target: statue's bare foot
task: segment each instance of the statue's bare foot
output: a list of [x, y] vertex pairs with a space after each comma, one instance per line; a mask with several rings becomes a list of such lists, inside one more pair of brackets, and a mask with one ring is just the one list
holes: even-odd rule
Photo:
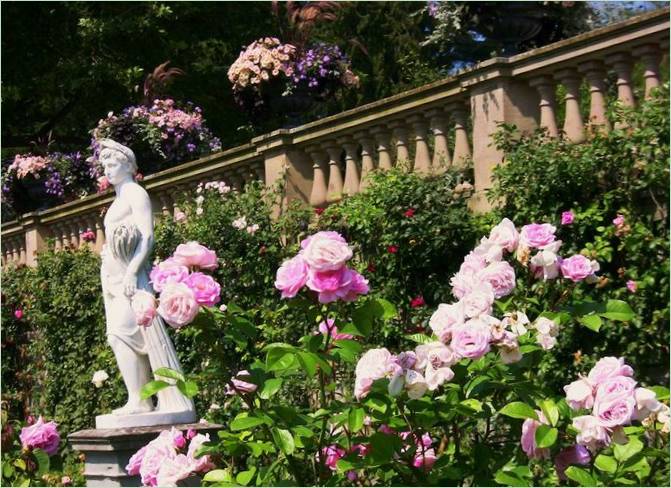
[[133, 401], [129, 400], [126, 405], [117, 409], [113, 410], [113, 415], [129, 415], [145, 413], [151, 412], [154, 408], [152, 402], [148, 399], [144, 400]]

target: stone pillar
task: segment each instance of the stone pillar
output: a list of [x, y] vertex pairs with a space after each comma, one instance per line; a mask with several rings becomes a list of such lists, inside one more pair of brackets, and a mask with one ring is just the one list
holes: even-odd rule
[[357, 161], [357, 153], [358, 145], [350, 136], [339, 139], [338, 141], [345, 150], [345, 179], [343, 189], [343, 193], [346, 195], [351, 196], [359, 192], [360, 176]]
[[607, 118], [606, 111], [605, 79], [606, 75], [602, 61], [590, 61], [579, 65], [580, 71], [584, 73], [587, 81], [590, 87], [590, 105], [589, 128], [591, 132], [600, 131], [608, 132], [610, 129], [610, 123]]
[[392, 133], [396, 141], [396, 167], [403, 162], [409, 163], [408, 139], [407, 130], [402, 121], [395, 121], [390, 124], [390, 128], [392, 128]]
[[447, 110], [454, 122], [455, 132], [455, 145], [453, 153], [452, 164], [457, 167], [466, 167], [472, 156], [467, 129], [467, 121], [470, 114], [464, 101], [450, 103], [447, 107]]
[[545, 128], [549, 137], [555, 138], [558, 137], [558, 129], [556, 121], [555, 96], [555, 83], [552, 77], [545, 75], [530, 80], [530, 86], [537, 88], [540, 99], [539, 107], [540, 109], [540, 127]]
[[581, 113], [580, 114], [579, 93], [581, 79], [575, 70], [571, 68], [567, 68], [556, 73], [555, 77], [566, 88], [565, 103], [565, 119], [563, 129], [570, 142], [579, 143], [585, 140], [584, 128]]
[[[133, 454], [151, 441], [157, 438], [161, 431], [170, 429], [172, 425], [162, 426], [110, 429], [91, 429], [74, 432], [68, 436], [68, 442], [72, 449], [80, 452], [85, 455], [84, 475], [86, 479], [86, 487], [137, 487], [142, 486], [140, 476], [131, 476], [125, 471], [125, 467]], [[190, 428], [201, 434], [209, 434], [211, 440], [217, 440], [217, 431], [223, 429], [222, 425], [206, 423], [187, 424], [175, 425], [177, 429], [185, 432]], [[198, 478], [184, 480], [185, 486], [200, 486]]]
[[22, 218], [22, 223], [25, 234], [25, 264], [29, 266], [35, 266], [37, 263], [37, 254], [47, 249], [47, 229], [41, 225], [38, 214], [34, 212], [30, 213], [24, 214]]
[[450, 166], [450, 155], [447, 137], [447, 123], [444, 110], [438, 109], [433, 109], [426, 114], [430, 117], [430, 127], [434, 137], [434, 152], [431, 166], [434, 174], [438, 174], [444, 172], [447, 167]]
[[423, 175], [427, 175], [431, 173], [431, 159], [429, 147], [426, 139], [428, 127], [426, 121], [422, 115], [414, 115], [407, 120], [412, 124], [415, 142], [415, 151], [414, 172]]
[[360, 190], [364, 190], [369, 184], [368, 177], [375, 168], [374, 162], [375, 146], [375, 142], [366, 132], [356, 133], [356, 138], [360, 143], [362, 147], [361, 164], [361, 173]]
[[329, 141], [325, 148], [329, 156], [329, 176], [327, 198], [327, 203], [333, 203], [342, 199], [343, 187], [343, 183], [342, 172], [340, 166], [340, 157], [343, 149], [333, 141]]
[[309, 201], [310, 205], [314, 207], [325, 207], [327, 200], [327, 185], [326, 181], [325, 168], [328, 163], [328, 155], [323, 151], [315, 147], [311, 147], [306, 151], [310, 156], [313, 162], [313, 179], [312, 188]]
[[631, 76], [632, 70], [632, 65], [630, 56], [626, 53], [617, 53], [607, 57], [607, 63], [613, 67], [613, 69], [617, 75], [617, 81], [618, 99], [623, 106], [631, 107], [635, 107], [635, 100], [633, 90], [633, 85]]
[[635, 58], [641, 59], [644, 67], [644, 71], [643, 75], [645, 82], [645, 97], [646, 99], [650, 98], [652, 90], [660, 85], [660, 74], [659, 69], [661, 56], [659, 49], [656, 45], [648, 44], [634, 49], [633, 54]]
[[538, 98], [535, 90], [529, 87], [526, 81], [516, 81], [497, 69], [500, 75], [488, 81], [475, 84], [470, 91], [471, 112], [473, 121], [473, 146], [474, 194], [469, 203], [470, 207], [475, 211], [488, 211], [492, 205], [486, 200], [486, 190], [492, 186], [492, 170], [504, 161], [503, 151], [497, 148], [493, 143], [492, 137], [499, 129], [499, 123], [513, 124], [523, 133], [533, 132], [538, 126]]
[[390, 145], [390, 133], [383, 127], [376, 127], [371, 132], [374, 137], [377, 144], [378, 160], [378, 168], [381, 170], [388, 170], [392, 168], [392, 158], [389, 151]]

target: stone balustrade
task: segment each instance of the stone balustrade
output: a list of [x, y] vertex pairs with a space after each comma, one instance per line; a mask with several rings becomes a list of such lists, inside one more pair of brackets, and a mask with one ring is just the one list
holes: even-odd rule
[[[238, 190], [249, 180], [262, 179], [268, 186], [282, 180], [285, 200], [300, 199], [316, 207], [322, 207], [366, 189], [371, 172], [399, 166], [423, 175], [436, 174], [451, 166], [473, 165], [475, 193], [470, 202], [475, 211], [489, 208], [484, 196], [491, 183], [492, 169], [504, 161], [504, 155], [491, 142], [500, 122], [514, 124], [524, 133], [545, 127], [548, 137], [565, 137], [576, 144], [585, 141], [596, 131], [612, 130], [606, 114], [608, 73], [614, 73], [618, 101], [631, 108], [637, 104], [631, 71], [639, 63], [643, 73], [642, 95], [648, 98], [652, 89], [660, 85], [660, 66], [663, 54], [668, 51], [669, 11], [667, 7], [509, 58], [494, 58], [442, 80], [291, 129], [281, 129], [255, 138], [248, 144], [146, 177], [144, 184], [152, 197], [156, 211], [167, 215], [175, 212], [175, 196], [194, 188], [198, 182], [222, 179]], [[29, 214], [2, 226], [2, 262], [34, 263], [34, 253], [43, 248], [46, 238], [53, 238], [56, 248], [83, 245], [79, 234], [88, 228], [97, 234], [94, 249], [99, 249], [104, 239], [100, 217], [101, 210], [112, 201], [110, 195], [98, 195], [42, 212]], [[585, 82], [589, 89], [589, 113], [581, 113], [581, 86]], [[557, 84], [563, 85], [564, 100], [555, 100]], [[558, 107], [563, 104], [564, 120], [557, 120]]]

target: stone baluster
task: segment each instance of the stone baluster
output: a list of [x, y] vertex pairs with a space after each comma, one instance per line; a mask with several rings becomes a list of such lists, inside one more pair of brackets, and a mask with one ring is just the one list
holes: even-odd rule
[[26, 250], [25, 240], [24, 236], [18, 236], [17, 239], [17, 243], [19, 254], [19, 260], [18, 262], [25, 265], [27, 261], [27, 257]]
[[355, 135], [360, 142], [362, 147], [361, 160], [361, 175], [360, 190], [363, 190], [369, 186], [369, 175], [374, 171], [375, 167], [374, 157], [375, 151], [375, 141], [367, 132], [361, 132]]
[[329, 174], [327, 198], [327, 203], [332, 203], [341, 200], [343, 191], [343, 180], [340, 165], [340, 157], [343, 149], [333, 141], [330, 141], [325, 148], [328, 153], [329, 159]]
[[634, 49], [633, 54], [635, 58], [641, 59], [644, 69], [643, 77], [645, 81], [645, 97], [646, 99], [650, 98], [652, 90], [660, 85], [660, 58], [661, 58], [659, 49], [656, 45], [648, 44]]
[[69, 234], [69, 230], [64, 222], [60, 222], [57, 226], [61, 237], [62, 247], [62, 251], [71, 247], [71, 243]]
[[371, 132], [375, 139], [377, 145], [378, 161], [378, 168], [381, 170], [388, 170], [392, 168], [392, 158], [389, 150], [391, 145], [389, 132], [383, 127], [376, 127]]
[[263, 161], [257, 161], [253, 163], [252, 162], [251, 167], [255, 174], [257, 180], [263, 182], [265, 182], [265, 167]]
[[73, 250], [79, 248], [79, 224], [74, 220], [66, 223], [67, 230], [69, 234], [70, 244]]
[[170, 216], [173, 210], [172, 201], [169, 192], [163, 191], [158, 193], [158, 199], [160, 203], [161, 207], [161, 213], [166, 216]]
[[8, 264], [8, 257], [7, 259], [8, 251], [6, 242], [2, 242], [0, 256], [2, 268]]
[[396, 166], [409, 163], [408, 135], [405, 125], [400, 121], [395, 121], [390, 124], [390, 128], [392, 128], [392, 133], [396, 141]]
[[[626, 107], [635, 107], [635, 99], [633, 90], [632, 75], [632, 65], [630, 56], [626, 53], [622, 52], [609, 56], [606, 61], [613, 69], [617, 76], [616, 82], [618, 95], [618, 100], [620, 104]], [[618, 120], [615, 124], [615, 128], [622, 129], [629, 125], [624, 121]]]
[[449, 148], [447, 137], [447, 123], [444, 111], [439, 109], [433, 109], [426, 114], [430, 117], [430, 124], [431, 130], [434, 136], [434, 152], [432, 162], [432, 169], [433, 173], [438, 174], [444, 172], [447, 167], [451, 164]]
[[13, 237], [12, 239], [11, 237], [12, 255], [12, 262], [16, 264], [20, 264], [20, 246], [19, 237]]
[[240, 176], [234, 171], [230, 172], [228, 177], [231, 182], [232, 188], [238, 191], [241, 191], [243, 187], [243, 182]]
[[566, 91], [565, 100], [565, 117], [563, 130], [570, 142], [579, 143], [585, 141], [585, 136], [579, 101], [580, 94], [579, 93], [581, 79], [575, 70], [571, 68], [567, 68], [559, 71], [555, 74], [555, 78], [564, 86]]
[[429, 147], [427, 141], [427, 136], [428, 126], [425, 119], [422, 115], [414, 115], [408, 119], [413, 128], [415, 143], [415, 151], [414, 172], [423, 175], [427, 175], [431, 173], [431, 159]]
[[530, 80], [530, 86], [536, 88], [539, 94], [540, 122], [540, 127], [546, 129], [548, 136], [555, 139], [559, 134], [556, 120], [555, 95], [555, 82], [551, 76], [543, 75]]
[[308, 147], [305, 152], [310, 156], [313, 163], [313, 180], [309, 202], [311, 206], [322, 208], [326, 206], [328, 189], [327, 187], [325, 169], [328, 163], [328, 155], [324, 151], [317, 147]]
[[338, 140], [345, 150], [345, 177], [343, 189], [343, 193], [348, 196], [351, 196], [359, 192], [360, 176], [357, 160], [357, 156], [358, 144], [351, 137], [347, 136]]
[[606, 75], [603, 63], [600, 61], [590, 61], [580, 65], [579, 70], [584, 73], [590, 88], [590, 105], [589, 126], [590, 132], [599, 131], [604, 131], [606, 132], [610, 130], [610, 123], [607, 118], [606, 113], [606, 93], [605, 81]]
[[463, 167], [467, 165], [472, 156], [467, 130], [467, 122], [469, 114], [468, 110], [463, 102], [456, 102], [448, 105], [446, 109], [451, 116], [454, 122], [455, 132], [455, 144], [452, 162], [454, 166]]
[[56, 226], [52, 225], [49, 228], [49, 234], [52, 239], [53, 237], [54, 245], [54, 249], [55, 251], [59, 251], [63, 249], [63, 244], [61, 240], [61, 236]]

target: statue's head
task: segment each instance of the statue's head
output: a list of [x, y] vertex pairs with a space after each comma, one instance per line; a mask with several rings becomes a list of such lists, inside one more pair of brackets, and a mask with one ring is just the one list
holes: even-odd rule
[[104, 169], [104, 173], [111, 185], [115, 185], [128, 178], [132, 180], [138, 169], [135, 156], [131, 149], [110, 139], [99, 139], [98, 143], [100, 150], [98, 158]]

